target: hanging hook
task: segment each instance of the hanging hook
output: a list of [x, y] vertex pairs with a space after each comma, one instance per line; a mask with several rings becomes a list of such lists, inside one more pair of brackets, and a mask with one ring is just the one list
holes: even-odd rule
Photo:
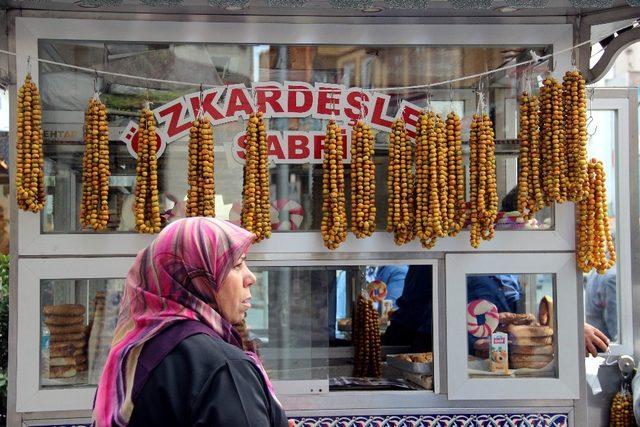
[[526, 73], [525, 84], [524, 89], [531, 95], [533, 95], [534, 90], [533, 79], [533, 66], [529, 67]]
[[[595, 88], [591, 87], [592, 88], [587, 88], [588, 96], [588, 116], [586, 124], [588, 129], [591, 124], [592, 124], [594, 120], [593, 113], [593, 99], [595, 92]], [[587, 131], [588, 139], [591, 140], [596, 134], [598, 130], [598, 126], [596, 124], [592, 132]]]
[[483, 115], [485, 111], [485, 95], [483, 91], [482, 90], [482, 85], [483, 84], [479, 83], [477, 92], [478, 102], [476, 113], [479, 115]]
[[448, 86], [449, 86], [449, 95], [450, 109], [452, 113], [454, 110], [454, 96], [453, 83], [450, 82]]
[[251, 99], [253, 103], [255, 111], [258, 112], [259, 108], [257, 104], [256, 88], [255, 85], [252, 85], [251, 90]]
[[94, 77], [93, 82], [94, 96], [97, 100], [98, 97], [98, 78], [99, 78], [97, 70], [94, 69]]
[[203, 92], [203, 83], [201, 83], [199, 89], [199, 106], [198, 110], [196, 114], [196, 119], [197, 119], [201, 118], [204, 112], [203, 107], [203, 101], [204, 97]]
[[396, 113], [398, 118], [401, 119], [403, 118], [404, 107], [402, 104], [402, 100], [400, 96], [399, 95], [396, 99], [396, 107], [397, 113]]
[[145, 83], [145, 95], [144, 108], [150, 110], [150, 107], [151, 103], [149, 97], [149, 88], [147, 83]]
[[31, 57], [29, 54], [27, 57], [27, 74], [30, 75], [31, 73]]
[[425, 108], [428, 110], [426, 111], [431, 111], [432, 109], [432, 93], [429, 86], [428, 85], [425, 89], [425, 97], [426, 101], [425, 104]]
[[363, 123], [365, 119], [364, 108], [364, 97], [366, 94], [365, 90], [363, 90], [361, 95], [360, 102], [360, 119]]

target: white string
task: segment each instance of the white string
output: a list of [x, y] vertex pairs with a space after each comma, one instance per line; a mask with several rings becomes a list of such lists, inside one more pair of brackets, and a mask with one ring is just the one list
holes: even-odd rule
[[[381, 92], [419, 89], [423, 89], [445, 85], [486, 76], [502, 71], [512, 69], [523, 65], [534, 64], [555, 57], [593, 42], [599, 42], [605, 38], [629, 27], [628, 23], [625, 26], [613, 31], [606, 36], [590, 39], [565, 49], [529, 60], [501, 67], [496, 69], [443, 81], [432, 83], [419, 85], [388, 87], [371, 88], [368, 90]], [[188, 86], [200, 87], [202, 83], [197, 83], [173, 80], [159, 79], [93, 69], [40, 58], [35, 58], [36, 61], [49, 64], [78, 70], [93, 73], [152, 82]], [[19, 56], [14, 52], [0, 49], [0, 53], [15, 56]], [[323, 89], [319, 88], [318, 91], [335, 92], [336, 88], [329, 88]], [[212, 88], [221, 86], [203, 84], [202, 87]], [[255, 90], [272, 90], [272, 88], [261, 88], [259, 87]], [[32, 58], [28, 56], [28, 63]], [[283, 88], [284, 92], [288, 89]]]

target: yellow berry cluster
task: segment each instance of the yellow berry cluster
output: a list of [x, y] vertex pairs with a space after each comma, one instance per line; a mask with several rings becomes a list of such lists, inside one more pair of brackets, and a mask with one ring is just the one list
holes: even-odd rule
[[39, 92], [29, 73], [18, 92], [17, 103], [17, 149], [15, 182], [16, 186], [16, 196], [18, 207], [23, 210], [36, 213], [43, 209], [45, 196], [44, 179], [44, 167], [42, 121], [42, 112]]
[[375, 177], [374, 148], [374, 137], [370, 127], [359, 120], [353, 127], [352, 132], [351, 163], [351, 231], [359, 238], [371, 236], [375, 229], [376, 213], [375, 192], [376, 194]]
[[393, 123], [389, 138], [388, 182], [388, 210], [386, 231], [394, 233], [394, 240], [397, 245], [402, 245], [414, 239], [414, 227], [415, 215], [414, 192], [413, 151], [412, 144], [407, 134], [405, 122], [401, 119], [397, 119]]
[[354, 359], [354, 371], [353, 375], [356, 377], [379, 377], [382, 375], [381, 368], [381, 344], [379, 323], [377, 313], [372, 304], [372, 302], [362, 295], [359, 295], [356, 303], [355, 314], [355, 318], [353, 323]]
[[475, 114], [471, 126], [469, 143], [470, 147], [470, 194], [471, 246], [478, 249], [481, 240], [490, 240], [494, 235], [494, 223], [497, 217], [498, 209], [498, 202], [496, 176], [495, 147], [494, 134], [492, 121], [487, 114], [481, 115]]
[[520, 97], [519, 114], [520, 129], [519, 134], [520, 148], [519, 153], [518, 200], [518, 210], [525, 219], [531, 219], [535, 213], [544, 207], [546, 202], [542, 187], [541, 178], [539, 115], [539, 105], [538, 98], [524, 91]]
[[609, 427], [632, 427], [636, 426], [634, 417], [633, 400], [633, 395], [627, 390], [617, 392], [612, 401], [610, 410]]
[[448, 228], [448, 217], [447, 213], [448, 199], [448, 151], [445, 124], [439, 116], [432, 112], [423, 112], [418, 119], [416, 133], [415, 163], [416, 167], [415, 184], [415, 231], [423, 247], [432, 249], [438, 237], [444, 237]]
[[343, 144], [342, 131], [339, 125], [332, 118], [327, 125], [325, 137], [323, 167], [323, 197], [321, 231], [324, 244], [328, 249], [334, 250], [346, 239], [347, 231], [346, 197], [345, 190]]
[[109, 208], [108, 203], [110, 170], [109, 163], [109, 133], [106, 106], [95, 97], [89, 101], [85, 114], [84, 135], [85, 150], [83, 160], [82, 183], [82, 193], [80, 211], [80, 223], [83, 228], [91, 227], [95, 230], [103, 230], [107, 228], [109, 217]]
[[136, 179], [135, 202], [136, 226], [137, 231], [141, 233], [158, 233], [161, 228], [160, 205], [159, 206], [158, 185], [157, 147], [156, 122], [153, 113], [150, 109], [144, 108], [141, 112], [139, 121], [138, 138], [137, 163], [136, 170], [137, 175]]
[[588, 196], [586, 191], [587, 171], [587, 101], [585, 81], [579, 71], [568, 71], [564, 77], [563, 88], [564, 108], [566, 135], [566, 148], [568, 167], [567, 175], [568, 181], [566, 186], [569, 200], [577, 202]]
[[447, 205], [448, 225], [448, 235], [453, 237], [461, 231], [465, 224], [467, 216], [465, 198], [465, 180], [463, 164], [462, 145], [462, 127], [460, 118], [454, 111], [447, 115], [446, 123], [447, 154], [448, 174], [447, 180], [448, 186], [448, 201]]
[[615, 247], [610, 231], [607, 204], [604, 169], [602, 163], [593, 158], [588, 165], [587, 197], [578, 202], [578, 210], [577, 239], [578, 243], [577, 252], [577, 264], [585, 272], [595, 269], [601, 274], [615, 265], [616, 258]]
[[194, 119], [190, 129], [189, 150], [188, 148], [189, 162], [188, 180], [189, 184], [188, 196], [186, 208], [186, 215], [191, 217], [196, 216], [215, 217], [215, 191], [214, 168], [214, 152], [213, 129], [209, 120], [204, 117]]
[[268, 157], [267, 135], [263, 112], [255, 112], [250, 115], [247, 125], [246, 134], [245, 164], [243, 171], [243, 198], [241, 218], [241, 226], [256, 235], [255, 243], [271, 236], [270, 179]]
[[564, 120], [564, 113], [562, 93], [562, 85], [553, 78], [549, 77], [544, 80], [540, 93], [540, 121], [541, 143], [542, 175], [542, 184], [548, 204], [554, 201], [561, 203], [567, 201], [567, 178], [568, 167], [566, 153], [566, 139]]

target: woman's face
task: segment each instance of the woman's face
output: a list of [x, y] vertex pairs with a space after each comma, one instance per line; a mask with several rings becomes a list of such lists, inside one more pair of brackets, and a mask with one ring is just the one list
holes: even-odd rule
[[254, 275], [247, 266], [245, 260], [245, 255], [243, 255], [232, 268], [223, 282], [216, 296], [216, 300], [221, 316], [232, 324], [236, 324], [242, 321], [245, 317], [247, 311], [251, 306], [251, 296], [250, 287], [255, 283], [256, 279]]

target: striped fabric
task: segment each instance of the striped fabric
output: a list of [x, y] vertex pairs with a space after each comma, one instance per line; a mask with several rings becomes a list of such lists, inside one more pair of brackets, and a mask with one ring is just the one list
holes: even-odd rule
[[[242, 348], [241, 338], [233, 326], [216, 311], [215, 294], [233, 266], [249, 248], [254, 238], [253, 234], [228, 222], [211, 218], [194, 217], [181, 219], [168, 225], [149, 246], [140, 252], [126, 278], [124, 293], [111, 349], [103, 370], [95, 400], [93, 415], [93, 424], [98, 427], [127, 426], [133, 410], [131, 398], [137, 362], [144, 343], [175, 322], [191, 319], [200, 321], [208, 326], [227, 343]], [[273, 394], [270, 382], [257, 356], [248, 352], [249, 356], [256, 364]]]

